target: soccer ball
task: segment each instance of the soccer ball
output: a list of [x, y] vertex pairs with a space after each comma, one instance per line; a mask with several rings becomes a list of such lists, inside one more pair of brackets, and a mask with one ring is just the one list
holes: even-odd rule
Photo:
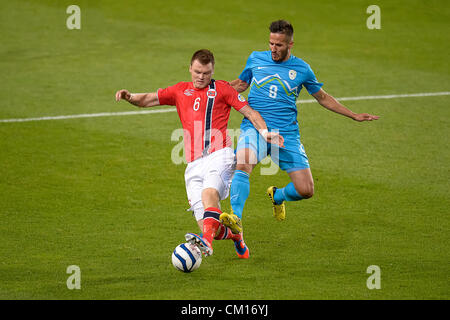
[[179, 244], [175, 249], [172, 254], [172, 263], [175, 268], [179, 270], [187, 273], [196, 270], [200, 266], [202, 259], [202, 254], [200, 250], [196, 245], [188, 243]]

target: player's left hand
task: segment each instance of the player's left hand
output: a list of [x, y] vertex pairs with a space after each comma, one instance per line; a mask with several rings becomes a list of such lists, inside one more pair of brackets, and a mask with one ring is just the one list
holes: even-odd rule
[[379, 120], [379, 116], [373, 115], [366, 113], [362, 113], [360, 114], [356, 114], [353, 116], [353, 120], [360, 122], [365, 121]]
[[283, 136], [278, 133], [274, 132], [268, 132], [266, 137], [266, 141], [269, 143], [278, 145], [280, 147], [284, 148], [284, 140]]

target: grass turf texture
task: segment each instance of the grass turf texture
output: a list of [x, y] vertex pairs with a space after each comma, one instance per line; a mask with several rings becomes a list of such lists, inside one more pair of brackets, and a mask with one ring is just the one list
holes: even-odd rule
[[[215, 242], [215, 255], [204, 260], [200, 269], [191, 274], [180, 273], [171, 266], [170, 254], [186, 232], [197, 232], [197, 225], [188, 212], [183, 178], [184, 166], [171, 163], [170, 154], [176, 143], [170, 140], [172, 131], [180, 126], [176, 113], [120, 117], [0, 124], [0, 255], [0, 299], [449, 299], [449, 247], [448, 218], [449, 196], [449, 96], [348, 102], [347, 106], [356, 111], [381, 115], [379, 122], [357, 123], [329, 112], [314, 103], [299, 107], [302, 139], [311, 162], [317, 194], [310, 200], [287, 204], [287, 220], [281, 224], [272, 218], [270, 205], [264, 193], [268, 185], [284, 186], [289, 180], [281, 170], [276, 176], [260, 176], [258, 166], [251, 177], [251, 192], [244, 214], [245, 237], [252, 254], [248, 261], [237, 260], [231, 241]], [[135, 92], [148, 92], [188, 78], [188, 61], [195, 50], [205, 47], [216, 53], [216, 79], [234, 80], [240, 72], [250, 51], [267, 49], [268, 23], [281, 17], [291, 20], [296, 31], [294, 54], [308, 61], [326, 90], [337, 97], [344, 96], [449, 91], [449, 7], [447, 1], [380, 1], [382, 30], [367, 30], [366, 25], [368, 1], [316, 2], [285, 1], [276, 4], [258, 1], [213, 3], [169, 1], [80, 1], [82, 30], [66, 29], [66, 9], [72, 1], [1, 1], [0, 25], [3, 36], [0, 52], [1, 82], [0, 119], [135, 110], [130, 105], [114, 102], [114, 92], [123, 87]], [[66, 268], [73, 264], [81, 267], [81, 290], [68, 290]], [[381, 267], [381, 290], [369, 290], [366, 286], [368, 265]], [[229, 128], [238, 128], [241, 116], [233, 111]], [[230, 209], [227, 199], [222, 208]], [[300, 98], [310, 98], [303, 91]]]

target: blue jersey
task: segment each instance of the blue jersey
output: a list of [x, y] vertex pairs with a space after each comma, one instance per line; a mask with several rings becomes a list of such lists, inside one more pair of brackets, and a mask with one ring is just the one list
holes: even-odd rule
[[[299, 58], [292, 55], [287, 61], [281, 62], [277, 62], [273, 61], [270, 51], [259, 52], [255, 51], [249, 57], [246, 65], [239, 78], [250, 85], [250, 91], [248, 97], [248, 102], [251, 107], [259, 112], [270, 129], [276, 129], [283, 131], [298, 130], [297, 113], [297, 107], [296, 102], [303, 85], [311, 95], [319, 91], [323, 84], [318, 82], [312, 70], [308, 64]], [[244, 117], [242, 126], [251, 125], [250, 121]]]

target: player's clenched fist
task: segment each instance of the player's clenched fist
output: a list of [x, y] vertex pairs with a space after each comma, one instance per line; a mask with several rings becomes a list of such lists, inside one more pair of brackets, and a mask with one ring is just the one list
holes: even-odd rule
[[129, 101], [130, 97], [131, 99], [131, 94], [128, 90], [124, 89], [123, 89], [116, 92], [116, 101], [120, 101], [122, 99]]

